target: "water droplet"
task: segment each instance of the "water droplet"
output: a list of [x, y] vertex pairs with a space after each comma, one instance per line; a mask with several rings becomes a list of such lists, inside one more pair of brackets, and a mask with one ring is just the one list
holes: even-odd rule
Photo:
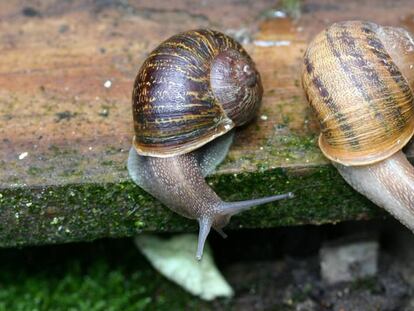
[[291, 41], [284, 40], [276, 41], [259, 40], [255, 40], [254, 43], [256, 46], [265, 47], [274, 47], [285, 46], [289, 46], [291, 43]]
[[112, 85], [112, 81], [108, 80], [106, 80], [104, 84], [105, 89], [106, 88], [110, 88]]
[[272, 16], [278, 18], [285, 18], [287, 16], [285, 12], [278, 10], [276, 10], [272, 12]]
[[22, 160], [28, 156], [28, 152], [24, 152], [20, 154], [18, 158], [20, 159], [18, 160]]
[[268, 118], [268, 116], [266, 115], [261, 115], [260, 118], [261, 120], [266, 121]]

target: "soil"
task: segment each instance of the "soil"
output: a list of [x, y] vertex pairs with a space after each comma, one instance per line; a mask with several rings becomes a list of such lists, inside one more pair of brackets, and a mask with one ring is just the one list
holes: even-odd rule
[[320, 279], [318, 258], [297, 259], [287, 258], [283, 261], [271, 262], [240, 263], [228, 268], [225, 272], [226, 277], [234, 287], [237, 294], [232, 303], [234, 310], [304, 310], [308, 311], [315, 310], [355, 311], [386, 310], [403, 310], [407, 305], [411, 288], [407, 282], [403, 279], [401, 271], [393, 264], [393, 260], [385, 254], [381, 254], [383, 261], [380, 265], [379, 275], [376, 277], [331, 285], [326, 284]]
[[[296, 243], [279, 243], [279, 248], [275, 250], [265, 248], [262, 253], [249, 251], [251, 257], [258, 257], [260, 260], [245, 257], [240, 262], [223, 262], [222, 270], [226, 278], [234, 288], [236, 294], [230, 303], [232, 310], [244, 311], [261, 310], [289, 310], [306, 311], [321, 310], [344, 311], [364, 311], [379, 310], [383, 311], [402, 310], [414, 310], [412, 295], [414, 287], [414, 276], [413, 253], [410, 246], [414, 245], [414, 239], [408, 231], [400, 225], [392, 222], [384, 227], [375, 222], [367, 223], [356, 223], [352, 222], [334, 226], [287, 228], [273, 232], [271, 237], [262, 232], [256, 233], [253, 238], [259, 238], [257, 248], [276, 241], [296, 241]], [[348, 237], [368, 236], [380, 242], [380, 249], [378, 261], [378, 274], [374, 277], [333, 284], [328, 284], [321, 279], [318, 251], [325, 242]], [[215, 302], [216, 310], [228, 310], [228, 303]], [[238, 234], [237, 241], [251, 242], [244, 232]], [[274, 256], [283, 258], [275, 260], [264, 259], [263, 256]]]

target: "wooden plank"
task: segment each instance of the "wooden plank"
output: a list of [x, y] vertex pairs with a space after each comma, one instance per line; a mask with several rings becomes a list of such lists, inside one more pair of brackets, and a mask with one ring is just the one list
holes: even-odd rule
[[[129, 181], [125, 164], [132, 137], [130, 97], [134, 77], [145, 56], [163, 40], [178, 32], [193, 28], [210, 27], [226, 32], [242, 42], [254, 59], [262, 76], [265, 90], [263, 104], [257, 119], [239, 131], [228, 157], [209, 181], [225, 199], [239, 199], [295, 189], [298, 194], [296, 199], [279, 203], [277, 208], [258, 208], [233, 220], [231, 228], [332, 222], [383, 215], [373, 205], [350, 189], [330, 166], [319, 150], [316, 143], [318, 128], [305, 102], [300, 85], [301, 58], [308, 41], [317, 33], [332, 22], [347, 19], [366, 19], [389, 25], [401, 25], [414, 32], [413, 9], [410, 0], [389, 2], [384, 0], [363, 2], [307, 1], [298, 4], [294, 1], [284, 1], [280, 4], [265, 0], [236, 3], [216, 0], [200, 4], [184, 0], [166, 1], [144, 1], [134, 4], [118, 1], [91, 1], [81, 0], [66, 2], [48, 0], [30, 6], [24, 1], [0, 2], [0, 245], [6, 246], [91, 239], [103, 236], [117, 236], [130, 235], [140, 231], [181, 231], [195, 229], [194, 223], [174, 215]], [[290, 12], [297, 19], [275, 17], [286, 11]]]

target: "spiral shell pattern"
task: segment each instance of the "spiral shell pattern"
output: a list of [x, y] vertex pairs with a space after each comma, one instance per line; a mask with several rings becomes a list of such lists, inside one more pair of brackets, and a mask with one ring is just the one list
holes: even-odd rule
[[190, 152], [195, 149], [251, 119], [261, 102], [262, 88], [259, 75], [252, 60], [239, 43], [217, 31], [202, 29], [178, 34], [161, 43], [146, 59], [136, 77], [132, 97], [135, 136], [134, 141], [135, 148], [140, 155], [160, 157], [169, 157]]
[[[410, 85], [409, 69], [414, 65], [412, 38], [407, 32], [399, 28], [383, 27], [370, 22], [350, 21], [334, 24], [319, 34], [310, 44], [305, 54], [302, 75], [302, 82], [306, 96], [320, 123], [321, 131], [319, 145], [324, 154], [333, 161], [346, 165], [363, 165], [378, 162], [401, 150], [414, 134], [414, 104], [413, 91]], [[401, 39], [404, 44], [394, 44]], [[397, 60], [395, 55], [401, 55]]]

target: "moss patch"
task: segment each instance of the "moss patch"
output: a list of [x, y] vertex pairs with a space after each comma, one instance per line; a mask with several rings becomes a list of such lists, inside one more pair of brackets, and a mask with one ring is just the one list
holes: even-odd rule
[[168, 281], [152, 268], [134, 246], [132, 241], [118, 240], [116, 241], [102, 241], [92, 244], [88, 243], [82, 244], [19, 250], [0, 250], [0, 258], [0, 311], [14, 310], [63, 311], [69, 310], [86, 311], [110, 311], [121, 310], [125, 311], [154, 310], [214, 310], [211, 306], [188, 294], [174, 284]]
[[[133, 183], [128, 181], [115, 184], [78, 184], [37, 188], [16, 188], [0, 190], [0, 247], [92, 240], [103, 237], [111, 237], [130, 236], [143, 231], [172, 232], [197, 231], [196, 222], [176, 215], [156, 201]], [[333, 167], [329, 166], [322, 167], [266, 170], [252, 173], [228, 174], [216, 175], [208, 178], [208, 182], [224, 200], [240, 200], [291, 191], [295, 192], [296, 198], [255, 208], [249, 211], [232, 218], [229, 228], [264, 228], [289, 225], [333, 223], [353, 219], [366, 219], [386, 214], [350, 188], [342, 179]]]

